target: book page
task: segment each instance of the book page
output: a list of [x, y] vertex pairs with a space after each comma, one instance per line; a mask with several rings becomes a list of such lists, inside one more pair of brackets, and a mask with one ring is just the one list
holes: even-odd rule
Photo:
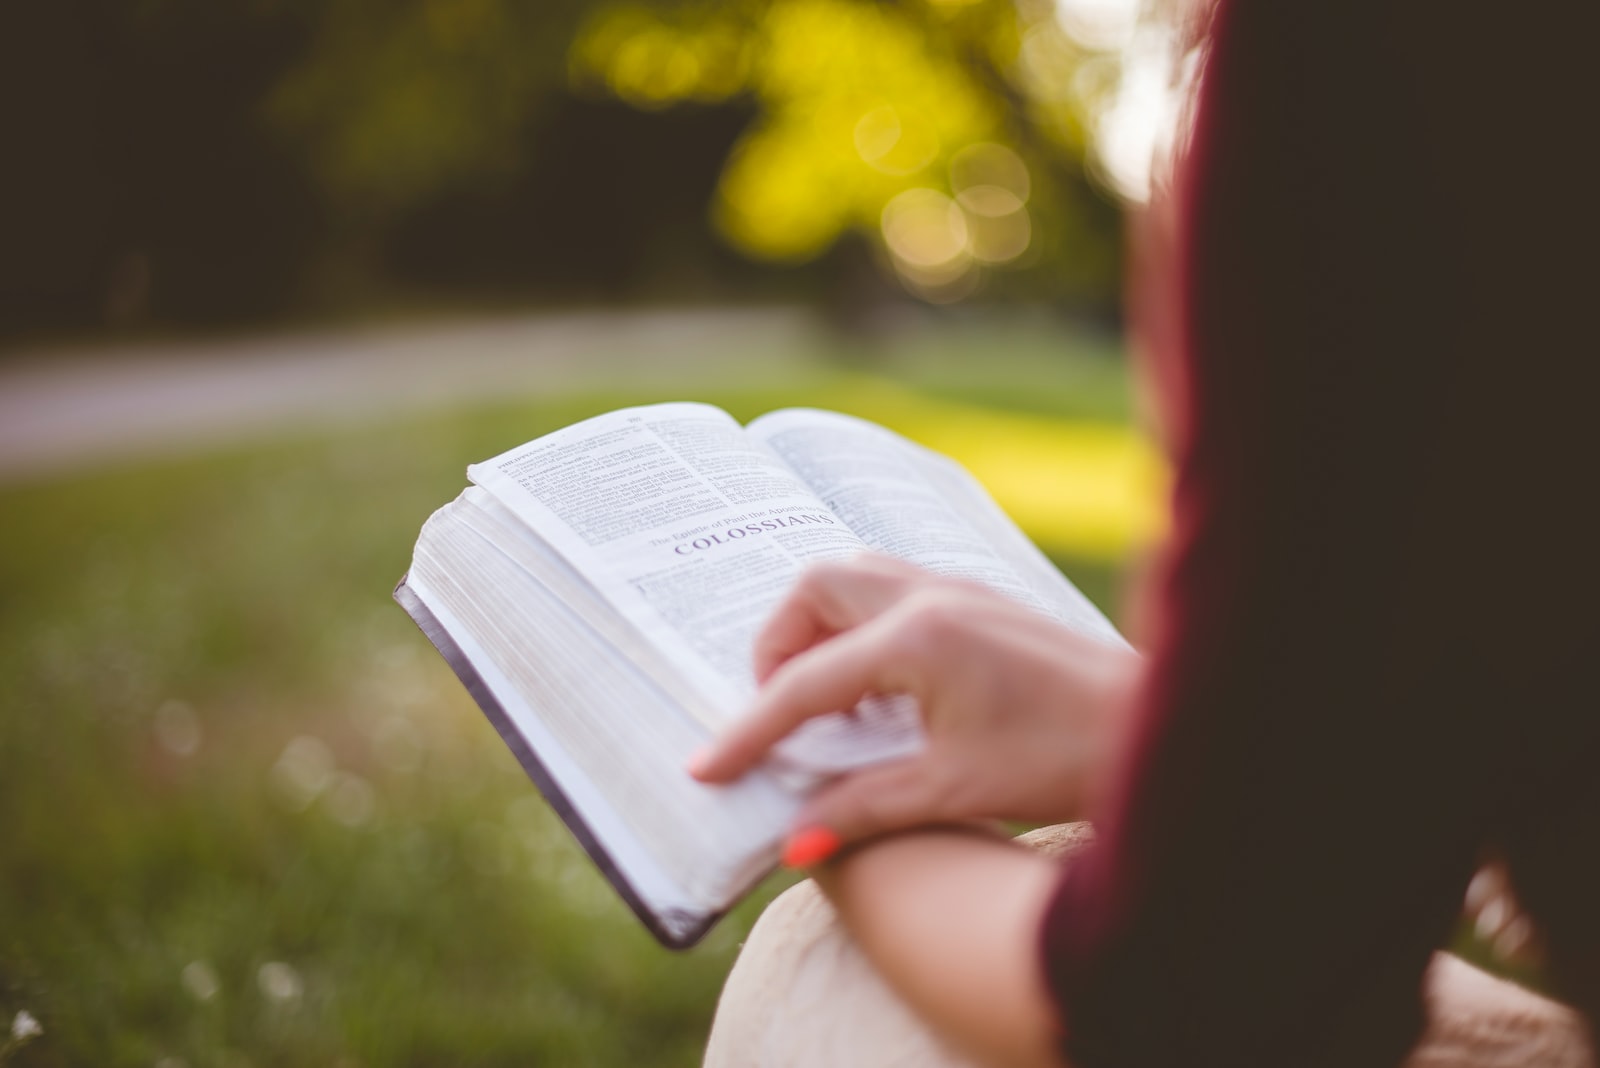
[[[853, 556], [867, 546], [775, 454], [750, 439], [736, 421], [720, 410], [703, 404], [675, 403], [620, 410], [565, 428], [469, 468], [469, 476], [551, 545], [708, 700], [691, 709], [711, 732], [726, 728], [754, 697], [752, 650], [755, 635], [809, 562]], [[914, 718], [886, 709], [872, 714], [822, 723], [802, 733], [781, 752], [804, 766], [846, 766], [908, 752], [921, 742]], [[851, 744], [834, 746], [827, 739], [841, 729], [851, 735]]]
[[821, 500], [875, 550], [905, 559], [939, 574], [976, 581], [1052, 617], [1065, 626], [1115, 644], [1126, 644], [1103, 614], [1055, 568], [962, 466], [875, 424], [836, 413], [807, 409], [789, 409], [767, 414], [749, 424], [749, 434], [771, 447], [817, 494]]
[[510, 557], [520, 570], [560, 601], [564, 611], [580, 618], [584, 624], [602, 636], [612, 649], [650, 677], [690, 718], [700, 724], [717, 717], [716, 710], [706, 708], [707, 695], [687, 681], [666, 656], [637, 629], [621, 617], [589, 579], [481, 486], [468, 486], [449, 508], [456, 520]]

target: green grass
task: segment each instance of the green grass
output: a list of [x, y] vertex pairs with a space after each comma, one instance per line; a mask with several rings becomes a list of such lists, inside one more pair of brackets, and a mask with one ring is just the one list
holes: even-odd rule
[[[464, 465], [585, 415], [653, 397], [615, 393], [419, 416], [0, 490], [0, 880], [0, 1022], [28, 1009], [45, 1033], [13, 1055], [15, 1065], [296, 1065], [697, 1064], [719, 987], [741, 937], [784, 880], [774, 880], [690, 954], [662, 952], [594, 874], [442, 663], [389, 598], [423, 518], [462, 487]], [[1127, 411], [1119, 366], [1091, 362], [1082, 382], [1044, 390], [1001, 389], [990, 375], [979, 399], [1029, 410], [1119, 418]], [[784, 403], [844, 407], [869, 391], [859, 374], [840, 372], [797, 390], [695, 391], [745, 418]], [[972, 376], [955, 357], [908, 378], [929, 394], [975, 400]], [[1065, 560], [1066, 569], [1102, 604], [1114, 598], [1114, 569]]]

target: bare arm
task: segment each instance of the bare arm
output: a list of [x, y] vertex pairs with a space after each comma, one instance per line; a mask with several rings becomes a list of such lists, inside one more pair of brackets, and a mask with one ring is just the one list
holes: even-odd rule
[[1055, 1019], [1039, 966], [1039, 928], [1044, 908], [1060, 871], [1048, 858], [980, 832], [933, 828], [881, 838], [815, 870], [815, 877], [846, 927], [884, 979], [942, 1037], [985, 1065], [1026, 1066], [1055, 1064]]

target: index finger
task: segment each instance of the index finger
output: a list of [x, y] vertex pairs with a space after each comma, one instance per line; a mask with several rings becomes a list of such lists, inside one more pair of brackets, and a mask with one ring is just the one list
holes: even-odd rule
[[809, 719], [850, 709], [869, 694], [891, 692], [899, 688], [890, 626], [881, 615], [858, 627], [839, 635], [793, 657], [773, 675], [746, 716], [691, 762], [690, 773], [703, 782], [726, 782], [740, 777], [769, 755], [771, 748]]
[[863, 554], [848, 561], [820, 563], [805, 571], [760, 632], [753, 646], [754, 669], [757, 680], [764, 683], [777, 668], [792, 657], [822, 641], [878, 615], [905, 595], [916, 581], [929, 576], [918, 568], [893, 558], [874, 554]]

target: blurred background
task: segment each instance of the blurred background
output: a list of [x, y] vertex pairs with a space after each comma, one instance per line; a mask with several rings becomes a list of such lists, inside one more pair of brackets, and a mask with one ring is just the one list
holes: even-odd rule
[[8, 136], [0, 320], [8, 334], [151, 332], [390, 314], [644, 302], [801, 302], [855, 325], [911, 294], [938, 304], [970, 299], [1037, 302], [1114, 323], [1120, 276], [1117, 193], [1139, 197], [1160, 84], [1122, 77], [1139, 32], [1138, 0], [634, 0], [545, 0], [536, 6], [489, 0], [70, 0], [7, 13], [1, 81]]
[[721, 404], [740, 418], [799, 403], [872, 417], [965, 462], [1075, 581], [1116, 617], [1126, 564], [1160, 534], [1163, 466], [1134, 419], [1120, 316], [1123, 218], [1148, 196], [1186, 71], [1169, 12], [1128, 0], [55, 0], [0, 10], [0, 933], [0, 1062], [33, 1065], [695, 1064], [732, 954], [779, 877], [687, 956], [660, 951], [595, 875], [447, 670], [389, 597], [424, 518], [461, 489], [468, 464], [579, 418], [629, 403], [692, 398]]

